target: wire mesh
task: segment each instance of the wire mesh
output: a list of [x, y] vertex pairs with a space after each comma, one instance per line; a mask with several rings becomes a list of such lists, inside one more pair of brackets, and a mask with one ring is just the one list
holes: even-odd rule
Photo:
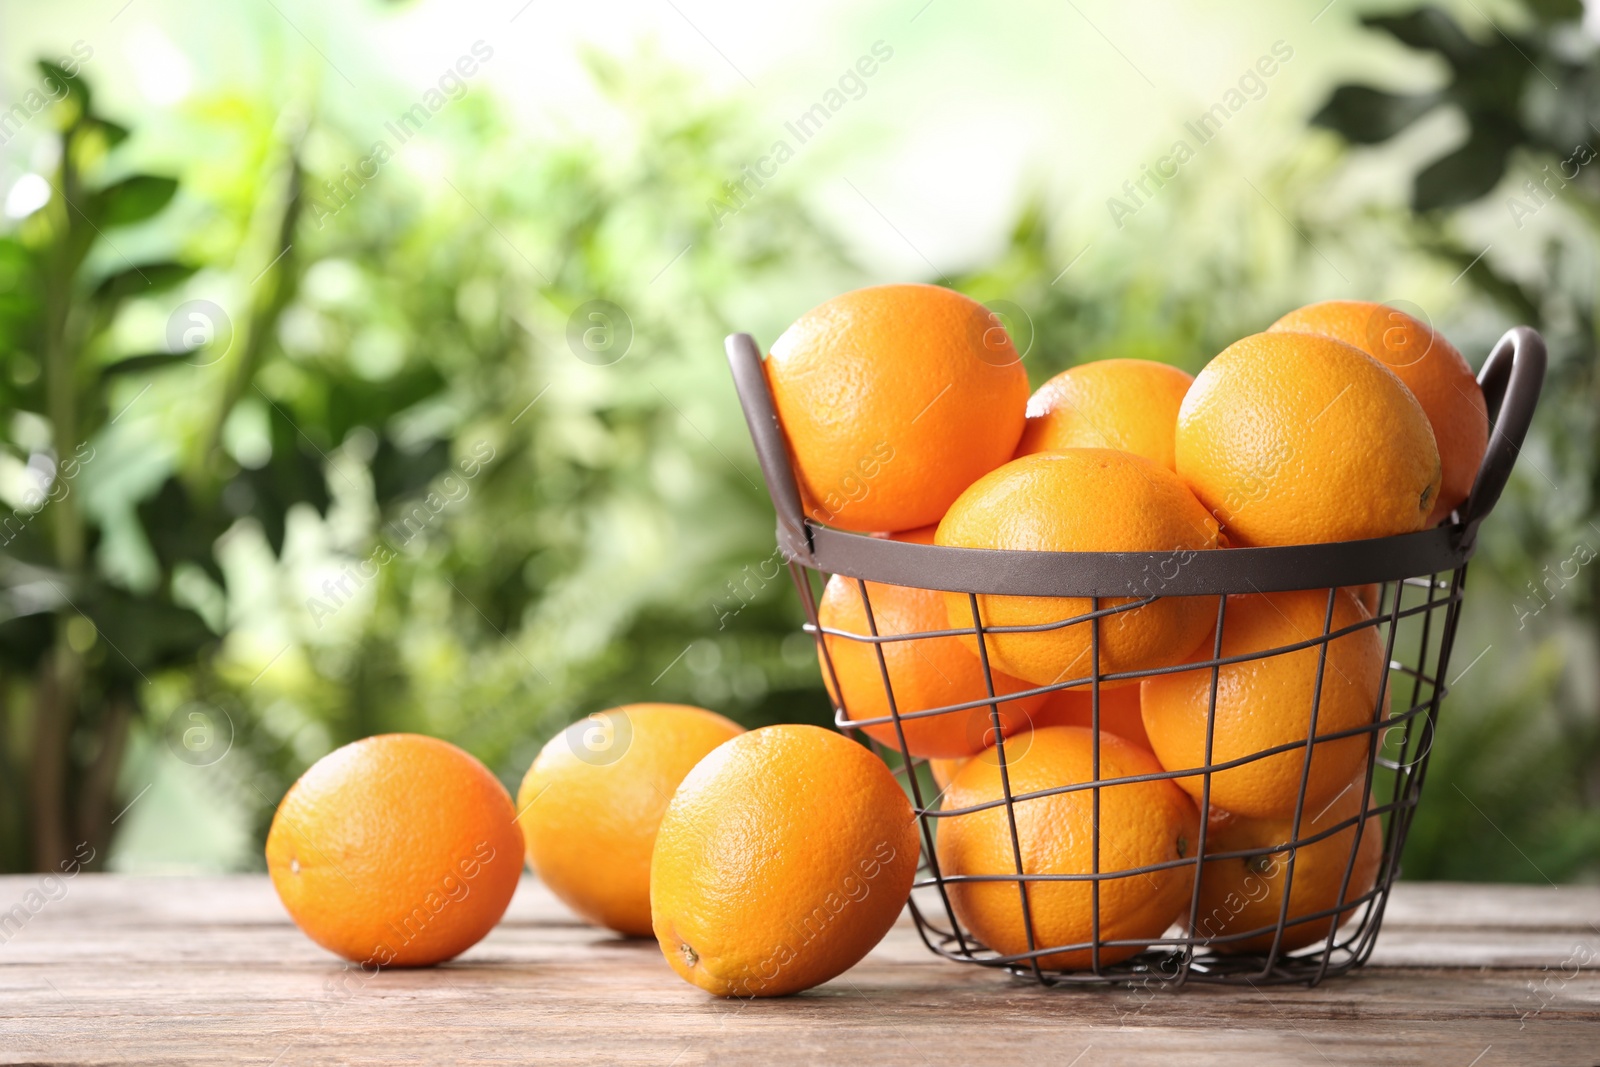
[[[828, 575], [792, 561], [791, 568], [841, 729], [861, 736], [875, 726], [892, 741], [864, 737], [902, 777], [921, 827], [923, 858], [909, 907], [919, 933], [931, 951], [953, 960], [996, 968], [1048, 985], [1083, 983], [1180, 986], [1187, 982], [1314, 983], [1359, 965], [1369, 957], [1421, 789], [1462, 600], [1466, 569], [1381, 584], [1377, 611], [1335, 626], [1336, 589], [1326, 589], [1322, 627], [1291, 642], [1224, 655], [1230, 607], [1240, 596], [1216, 596], [1216, 625], [1200, 649], [1181, 662], [1123, 672], [1101, 670], [1101, 634], [1110, 619], [1158, 603], [1160, 596], [1117, 602], [1088, 597], [1089, 609], [1028, 627], [985, 627], [978, 596], [967, 593], [973, 626], [879, 633], [873, 601], [889, 587], [842, 576], [859, 596], [866, 624], [862, 632], [820, 624], [818, 587]], [[1203, 760], [1144, 773], [1103, 776], [1102, 696], [1108, 683], [1137, 684], [1148, 678], [1200, 670], [1210, 674]], [[1213, 756], [1219, 679], [1229, 667], [1316, 649], [1315, 682], [1303, 696], [1310, 715], [1304, 737], [1223, 760]], [[1154, 863], [1121, 863], [1102, 835], [1101, 798], [1110, 790], [1140, 783], [1199, 779], [1198, 832], [1191, 853]], [[1015, 792], [1011, 782], [1028, 732], [1002, 720], [1001, 704], [1068, 691], [1089, 691], [1092, 773], [1084, 780]], [[1297, 751], [1303, 755], [1287, 834], [1252, 848], [1217, 848], [1212, 823], [1229, 817], [1210, 802], [1214, 776]], [[912, 752], [906, 726], [942, 716], [970, 715], [983, 711], [1000, 785], [997, 799], [954, 807], [930, 774], [931, 760]], [[972, 640], [982, 672], [985, 696], [932, 706], [901, 706], [884, 649], [889, 645], [964, 636]], [[1050, 684], [1001, 692], [991, 660], [993, 640], [1007, 633], [1061, 630], [1090, 627], [1088, 671]], [[1360, 725], [1318, 730], [1331, 644], [1370, 628], [1383, 647], [1377, 699]], [[1102, 895], [1122, 889], [1116, 883], [1181, 869], [1187, 877], [1186, 903], [1159, 935], [1111, 936]], [[1018, 826], [1029, 806], [1081, 791], [1091, 794], [1086, 825], [1062, 829], [1091, 837], [1087, 870], [1042, 862]], [[944, 826], [993, 808], [1004, 809], [1012, 869], [977, 873], [940, 868], [939, 837]], [[981, 883], [1014, 885], [1026, 944], [1011, 952], [988, 947], [963, 920], [954, 897]], [[1318, 820], [1339, 798], [1309, 807], [1307, 787], [1324, 747], [1347, 738], [1363, 738], [1365, 754], [1346, 789], [1359, 788], [1361, 802], [1350, 815], [1325, 823]], [[1256, 881], [1279, 906], [1273, 920], [1239, 928], [1233, 920], [1250, 908], [1202, 910], [1208, 877], [1231, 885], [1220, 864], [1240, 860], [1251, 873], [1282, 872], [1282, 882]], [[888, 715], [853, 715], [834, 665], [834, 642], [849, 642], [873, 649]], [[1297, 863], [1309, 848], [1342, 836], [1350, 840], [1332, 880], [1339, 886], [1334, 900], [1303, 905], [1293, 892]], [[1084, 937], [1054, 940], [1036, 914], [1049, 884], [1088, 884], [1090, 921]], [[1360, 872], [1363, 838], [1381, 833], [1381, 849], [1369, 886]], [[1318, 880], [1329, 884], [1324, 846]]]

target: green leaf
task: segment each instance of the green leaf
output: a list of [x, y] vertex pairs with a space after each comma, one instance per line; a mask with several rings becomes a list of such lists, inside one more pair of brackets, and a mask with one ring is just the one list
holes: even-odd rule
[[[297, 503], [307, 504], [325, 515], [331, 502], [325, 468], [325, 452], [331, 445], [325, 440], [319, 445], [288, 414], [281, 400], [269, 405], [270, 460], [261, 468], [242, 471], [234, 478], [239, 498], [249, 502], [248, 513], [260, 523], [263, 533], [274, 553], [281, 556], [286, 534], [287, 511]], [[321, 427], [309, 421], [305, 426], [320, 431]]]
[[383, 507], [421, 493], [435, 478], [448, 469], [450, 453], [448, 443], [436, 440], [417, 453], [403, 452], [385, 436], [380, 442], [371, 464], [375, 500]]
[[199, 566], [220, 585], [226, 584], [214, 553], [214, 543], [231, 524], [230, 519], [214, 507], [206, 508], [199, 506], [181, 481], [171, 476], [154, 496], [143, 501], [137, 507], [138, 516], [147, 540], [164, 574], [168, 576], [179, 562], [188, 562]]
[[135, 374], [158, 369], [189, 359], [198, 353], [200, 349], [189, 349], [176, 352], [156, 352], [131, 356], [106, 365], [101, 372], [103, 377], [118, 375]]
[[1354, 144], [1378, 144], [1393, 137], [1441, 102], [1438, 93], [1399, 95], [1361, 85], [1343, 85], [1336, 88], [1328, 101], [1312, 118], [1311, 124], [1334, 130]]
[[1402, 43], [1414, 49], [1437, 52], [1442, 55], [1457, 69], [1468, 67], [1481, 55], [1482, 47], [1468, 37], [1452, 17], [1437, 7], [1425, 6], [1399, 15], [1364, 16], [1362, 22], [1371, 28], [1384, 30]]
[[38, 60], [37, 65], [51, 94], [59, 99], [64, 92], [77, 106], [80, 115], [87, 115], [91, 107], [91, 94], [87, 82], [74, 74], [70, 74], [58, 64], [48, 60]]
[[134, 175], [113, 184], [94, 194], [92, 214], [101, 226], [123, 226], [145, 221], [158, 213], [170, 202], [177, 190], [177, 180], [170, 178], [151, 175]]
[[108, 276], [96, 286], [93, 295], [96, 300], [114, 304], [130, 296], [153, 294], [170, 288], [187, 280], [197, 271], [195, 267], [175, 262], [157, 262], [137, 265]]
[[1581, 19], [1583, 12], [1582, 0], [1525, 0], [1526, 7], [1543, 23], [1547, 25]]
[[1502, 122], [1481, 122], [1475, 123], [1467, 141], [1459, 148], [1434, 161], [1416, 175], [1413, 191], [1413, 211], [1421, 212], [1468, 203], [1487, 195], [1504, 175], [1511, 151], [1519, 141], [1518, 129]]
[[88, 121], [94, 126], [99, 129], [106, 141], [108, 147], [115, 147], [125, 141], [130, 134], [129, 128], [98, 116], [91, 116]]
[[140, 683], [150, 671], [191, 663], [202, 649], [217, 642], [217, 638], [195, 612], [175, 604], [164, 596], [135, 597], [109, 584], [100, 584], [82, 606], [102, 638], [111, 646], [101, 668], [110, 679], [125, 684]]

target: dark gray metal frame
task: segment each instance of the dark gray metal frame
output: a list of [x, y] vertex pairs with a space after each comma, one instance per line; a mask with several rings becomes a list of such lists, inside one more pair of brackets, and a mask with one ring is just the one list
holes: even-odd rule
[[[1187, 981], [1309, 983], [1358, 965], [1370, 954], [1424, 777], [1476, 535], [1505, 486], [1535, 411], [1545, 372], [1545, 346], [1535, 330], [1517, 326], [1494, 347], [1479, 376], [1493, 424], [1488, 447], [1468, 499], [1447, 525], [1403, 536], [1330, 544], [1192, 552], [1069, 553], [962, 549], [891, 541], [829, 528], [806, 519], [789, 454], [765, 379], [760, 351], [747, 333], [727, 338], [729, 364], [777, 515], [777, 541], [787, 559], [834, 693], [840, 692], [823, 635], [874, 644], [891, 715], [854, 719], [836, 706], [836, 723], [845, 730], [893, 723], [898, 746], [877, 746], [905, 779], [924, 832], [923, 869], [910, 909], [929, 948], [951, 959], [997, 967], [1048, 984], [1121, 982], [1141, 986], [1180, 985]], [[1094, 781], [1013, 796], [1005, 770], [1005, 740], [996, 740], [1004, 797], [990, 805], [942, 810], [929, 798], [904, 740], [904, 721], [988, 706], [995, 736], [1002, 732], [984, 634], [1091, 625], [1092, 674], [1006, 696], [1010, 699], [1072, 687], [1089, 686], [1095, 742]], [[1148, 775], [1099, 779], [1099, 737], [1101, 684], [1184, 670], [1211, 669], [1213, 703], [1220, 666], [1309, 647], [1320, 648], [1308, 739], [1213, 765], [1209, 719], [1204, 765]], [[1299, 747], [1306, 749], [1291, 841], [1279, 848], [1208, 854], [1204, 818], [1195, 857], [1139, 868], [1100, 872], [1098, 812], [1102, 787], [1152, 779], [1203, 776], [1200, 811], [1208, 810], [1212, 773]], [[1266, 855], [1287, 851], [1284, 898], [1276, 926], [1209, 938], [1185, 935], [1158, 938], [1132, 960], [1102, 966], [1101, 949], [1128, 944], [1099, 938], [1099, 883], [1188, 863], [1197, 867], [1187, 927], [1195, 927], [1205, 861], [1222, 858]], [[1098, 669], [1101, 620], [1167, 596], [1218, 596], [1212, 658], [1163, 668], [1103, 675]], [[898, 710], [883, 653], [885, 643], [956, 634], [975, 635], [988, 689], [986, 699], [902, 713]], [[1023, 872], [1013, 806], [1046, 795], [1092, 789], [1094, 871], [1081, 874], [1030, 875]], [[1319, 735], [1316, 726], [1328, 642], [1369, 625], [1383, 632], [1389, 666], [1370, 725]], [[1242, 657], [1221, 657], [1228, 594], [1327, 588], [1324, 632], [1309, 640]], [[1300, 826], [1313, 744], [1357, 734], [1372, 735], [1360, 815], [1302, 839]], [[951, 876], [941, 874], [933, 844], [935, 821], [1003, 804], [1011, 821], [1015, 874]], [[1016, 882], [1031, 947], [1028, 952], [1005, 956], [988, 950], [961, 929], [945, 889], [960, 880]], [[974, 629], [878, 635], [866, 581], [967, 593]], [[1297, 849], [1356, 826], [1339, 907], [1304, 915], [1287, 915]], [[1090, 941], [1071, 945], [1036, 945], [1026, 887], [1029, 882], [1090, 881], [1096, 918]], [[978, 607], [979, 594], [1088, 598], [1092, 610], [1035, 627], [983, 627]], [[864, 635], [820, 628], [814, 579], [831, 573], [855, 579], [871, 633]], [[1373, 890], [1344, 896], [1369, 815], [1387, 815], [1382, 864]], [[1331, 627], [1337, 587], [1384, 583], [1380, 609], [1372, 619], [1339, 630]], [[1278, 947], [1286, 928], [1324, 918], [1330, 926], [1322, 946], [1283, 954]], [[1209, 946], [1272, 933], [1272, 948], [1264, 955], [1219, 955]], [[1044, 969], [1039, 958], [1074, 949], [1092, 953], [1088, 972]], [[1392, 673], [1411, 678], [1408, 705], [1382, 716]], [[1389, 802], [1369, 807], [1376, 770], [1381, 767], [1395, 776]], [[1396, 643], [1403, 627], [1418, 641], [1414, 652], [1396, 659]], [[1396, 729], [1402, 737], [1392, 757], [1383, 752]], [[1359, 909], [1356, 922], [1339, 922]], [[927, 912], [943, 911], [942, 924]]]

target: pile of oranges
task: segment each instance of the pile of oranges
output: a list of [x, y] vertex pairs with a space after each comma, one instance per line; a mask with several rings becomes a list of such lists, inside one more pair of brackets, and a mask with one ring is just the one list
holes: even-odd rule
[[[1207, 854], [1282, 850], [1207, 862], [1192, 934], [1221, 952], [1265, 951], [1283, 903], [1285, 859], [1301, 809], [1294, 875], [1281, 951], [1327, 937], [1330, 917], [1374, 885], [1383, 834], [1375, 816], [1358, 832], [1372, 724], [1387, 702], [1384, 652], [1375, 626], [1377, 587], [1229, 596], [1220, 637], [1218, 597], [1088, 598], [980, 595], [891, 586], [832, 575], [817, 606], [829, 693], [874, 740], [929, 760], [941, 793], [936, 854], [955, 915], [985, 946], [1005, 954], [1091, 945], [1038, 955], [1041, 967], [1084, 968], [1130, 957], [1190, 913], [1202, 796], [1209, 798]], [[986, 307], [944, 288], [902, 285], [858, 290], [813, 309], [775, 342], [765, 370], [808, 517], [849, 531], [965, 549], [1193, 553], [1238, 547], [1325, 543], [1410, 533], [1446, 520], [1467, 496], [1488, 440], [1485, 400], [1462, 355], [1424, 323], [1384, 305], [1340, 300], [1304, 307], [1226, 348], [1194, 377], [1161, 362], [1115, 358], [1075, 366], [1044, 383], [1029, 399], [1021, 359]], [[1178, 776], [1118, 784], [1093, 791], [1066, 787], [1167, 772]], [[1116, 678], [1221, 657], [1222, 667]], [[1098, 746], [1087, 688], [1101, 675]], [[1014, 878], [1020, 863], [1028, 882], [1026, 912]], [[1314, 705], [1318, 741], [1306, 767]]]
[[[1229, 596], [1217, 635], [1218, 597], [1101, 598], [1095, 640], [1086, 598], [968, 595], [832, 576], [817, 606], [825, 687], [846, 716], [871, 737], [928, 762], [941, 793], [935, 853], [956, 917], [984, 945], [1005, 955], [1045, 949], [1040, 966], [1079, 969], [1129, 958], [1177, 923], [1221, 952], [1265, 952], [1284, 912], [1283, 951], [1323, 939], [1376, 880], [1383, 831], [1364, 794], [1372, 725], [1387, 699], [1374, 587]], [[1009, 337], [983, 305], [934, 285], [889, 285], [850, 292], [806, 313], [774, 343], [765, 373], [808, 517], [837, 528], [905, 541], [968, 549], [1187, 553], [1392, 536], [1444, 522], [1467, 497], [1488, 433], [1485, 401], [1464, 358], [1430, 327], [1386, 306], [1339, 300], [1305, 307], [1225, 349], [1194, 377], [1163, 363], [1115, 358], [1073, 367], [1033, 391]], [[779, 725], [747, 732], [717, 713], [681, 705], [636, 704], [589, 716], [549, 741], [527, 772], [515, 801], [480, 763], [451, 745], [411, 734], [367, 738], [323, 758], [284, 797], [267, 840], [268, 870], [291, 916], [317, 943], [364, 966], [431, 964], [464, 951], [502, 918], [526, 859], [550, 890], [587, 920], [630, 936], [654, 936], [675, 973], [719, 996], [783, 995], [826, 981], [852, 966], [884, 936], [906, 903], [920, 858], [918, 822], [894, 773], [864, 746], [817, 726]], [[1189, 912], [1203, 817], [1208, 847], [1195, 920]], [[1292, 888], [1284, 902], [1288, 848], [1298, 833]], [[1315, 695], [1318, 737], [1307, 757]], [[1103, 676], [1168, 669], [1141, 679]]]

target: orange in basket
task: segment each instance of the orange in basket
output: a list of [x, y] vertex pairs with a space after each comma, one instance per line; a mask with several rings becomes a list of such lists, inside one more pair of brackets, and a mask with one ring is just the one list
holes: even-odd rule
[[[1100, 729], [1148, 750], [1151, 746], [1143, 724], [1140, 703], [1141, 686], [1130, 685], [1101, 689]], [[1059, 725], [1093, 727], [1092, 692], [1086, 688], [1053, 692], [1032, 718], [1035, 728]]]
[[[1100, 941], [1131, 940], [1133, 944], [1102, 947], [1098, 960], [1105, 966], [1134, 955], [1164, 932], [1190, 900], [1194, 868], [1189, 862], [1135, 875], [1117, 876], [1115, 872], [1194, 857], [1198, 839], [1198, 815], [1192, 802], [1168, 780], [1153, 780], [1099, 789], [1099, 871], [1107, 876], [1100, 882], [1098, 930]], [[1034, 942], [1031, 950], [1016, 877], [1017, 864], [1006, 805], [938, 818], [936, 853], [956, 917], [987, 946], [1007, 956], [1094, 940], [1096, 927], [1093, 889], [1088, 881], [1028, 881], [1027, 897]], [[1093, 792], [1088, 789], [1013, 802], [1023, 873], [1027, 875], [1089, 874], [1094, 871]], [[1006, 770], [1012, 795], [1093, 781], [1093, 731], [1077, 727], [1051, 727], [1024, 734], [1006, 745]], [[990, 749], [966, 762], [944, 795], [940, 808], [948, 812], [1004, 798], [997, 750]], [[1152, 755], [1111, 734], [1100, 734], [1100, 779], [1160, 772]], [[1043, 954], [1038, 960], [1041, 967], [1090, 968], [1092, 952], [1081, 949]], [[1002, 876], [996, 881], [961, 881], [963, 876]]]
[[[1218, 524], [1172, 472], [1145, 458], [1109, 449], [1080, 448], [1041, 453], [1015, 460], [979, 479], [952, 505], [937, 529], [936, 544], [952, 547], [1086, 552], [1208, 550], [1217, 547]], [[1164, 597], [1149, 604], [1103, 617], [1100, 626], [1099, 670], [1106, 673], [1139, 670], [1182, 662], [1211, 628], [1217, 610], [1215, 597]], [[1082, 622], [1058, 628], [984, 635], [992, 666], [1007, 674], [1043, 686], [1090, 675], [1095, 668], [1090, 623]], [[1067, 619], [1093, 611], [1091, 599], [982, 595], [976, 597], [984, 627], [1033, 626]], [[967, 594], [944, 594], [951, 627], [972, 629], [974, 624]], [[1134, 603], [1135, 597], [1101, 599], [1101, 610]], [[969, 634], [961, 639], [976, 651], [976, 638]], [[1106, 681], [1104, 687], [1131, 682]]]
[[1358, 349], [1333, 338], [1294, 332], [1267, 332], [1236, 341], [1205, 366], [1184, 399], [1176, 430], [1176, 471], [1216, 516], [1233, 546], [1311, 544], [1381, 537], [1417, 531], [1425, 525], [1438, 498], [1441, 476], [1439, 452], [1422, 406], [1393, 372]]
[[[1276, 746], [1297, 746], [1211, 774], [1209, 804], [1258, 819], [1292, 816], [1299, 791], [1313, 709], [1322, 643], [1218, 667], [1211, 755], [1212, 765], [1243, 759]], [[1206, 668], [1146, 678], [1141, 693], [1144, 723], [1155, 754], [1166, 770], [1204, 767], [1208, 709], [1211, 705], [1212, 669]], [[1376, 628], [1369, 625], [1328, 642], [1315, 723], [1318, 736], [1374, 723], [1384, 674], [1383, 645]], [[1224, 659], [1321, 639], [1328, 607], [1328, 589], [1229, 596], [1220, 653]], [[1314, 813], [1333, 800], [1366, 758], [1372, 741], [1370, 732], [1315, 743], [1305, 794], [1306, 810]], [[1332, 632], [1371, 618], [1347, 590], [1334, 590]], [[1202, 796], [1202, 775], [1175, 779], [1196, 800]], [[1198, 655], [1210, 659], [1213, 647], [1207, 642]]]
[[[891, 709], [882, 674], [886, 668], [899, 715], [987, 698], [988, 694], [981, 663], [955, 636], [875, 643], [826, 634], [828, 661], [822, 673], [830, 695], [856, 720], [890, 717]], [[994, 741], [991, 708], [988, 704], [900, 722], [911, 756], [949, 758], [971, 755]], [[943, 593], [870, 582], [866, 586], [877, 634], [883, 636], [948, 630]], [[834, 574], [825, 587], [818, 611], [821, 626], [866, 637], [872, 633], [860, 586], [852, 579]], [[1002, 732], [1007, 735], [1027, 726], [1032, 712], [1043, 703], [1042, 694], [999, 703]], [[864, 733], [893, 750], [901, 747], [894, 722], [865, 726]], [[999, 696], [1029, 688], [1028, 684], [997, 671], [991, 676]]]
[[1388, 367], [1409, 388], [1427, 416], [1441, 457], [1442, 485], [1426, 524], [1434, 525], [1467, 499], [1486, 449], [1488, 437], [1487, 409], [1483, 393], [1464, 357], [1448, 340], [1411, 316], [1393, 308], [1371, 302], [1334, 300], [1305, 306], [1282, 317], [1270, 327], [1269, 331], [1299, 331], [1332, 337], [1356, 347]]
[[856, 290], [831, 299], [800, 317], [774, 344], [764, 367], [773, 403], [788, 444], [807, 516], [826, 524], [856, 531], [904, 530], [934, 523], [970, 482], [1010, 458], [1022, 431], [1028, 392], [1027, 375], [1019, 355], [995, 315], [975, 299], [932, 285], [883, 285]]
[[1018, 456], [1072, 447], [1112, 448], [1141, 455], [1170, 470], [1174, 468], [1174, 439], [1177, 416], [1183, 399], [1193, 379], [1185, 371], [1165, 363], [1140, 359], [1105, 359], [1078, 365], [1058, 374], [1039, 388], [1029, 400], [1026, 426], [1016, 452]]
[[[1285, 886], [1290, 886], [1290, 900], [1279, 950], [1286, 953], [1324, 939], [1330, 931], [1333, 911], [1363, 896], [1373, 887], [1382, 856], [1384, 834], [1379, 815], [1369, 814], [1358, 844], [1356, 821], [1362, 810], [1363, 773], [1350, 783], [1331, 803], [1305, 810], [1297, 839], [1292, 819], [1252, 819], [1214, 810], [1207, 841], [1207, 855], [1258, 850], [1257, 854], [1209, 860], [1204, 865], [1198, 908], [1192, 932], [1210, 941], [1214, 951], [1227, 954], [1268, 952], [1282, 908]], [[1342, 909], [1340, 924], [1354, 916], [1353, 906]], [[1347, 820], [1352, 825], [1314, 840]], [[1267, 931], [1252, 937], [1237, 936], [1263, 927]], [[1292, 887], [1289, 880], [1290, 853], [1294, 858]], [[1318, 919], [1304, 918], [1323, 911], [1330, 913]], [[1289, 844], [1296, 841], [1310, 842], [1291, 849]]]

